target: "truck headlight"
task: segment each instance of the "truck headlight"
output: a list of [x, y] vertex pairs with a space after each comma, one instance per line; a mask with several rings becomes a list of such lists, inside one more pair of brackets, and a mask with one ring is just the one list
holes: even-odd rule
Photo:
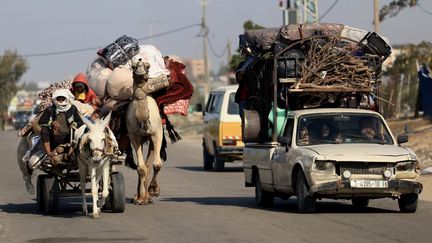
[[335, 169], [334, 162], [332, 161], [315, 161], [315, 168], [317, 172], [332, 173], [333, 173]]
[[396, 172], [416, 172], [420, 170], [420, 166], [418, 161], [410, 161], [408, 162], [400, 162], [396, 164], [395, 168]]

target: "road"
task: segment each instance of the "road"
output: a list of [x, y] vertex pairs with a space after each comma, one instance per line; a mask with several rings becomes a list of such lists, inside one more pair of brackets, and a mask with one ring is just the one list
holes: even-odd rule
[[[254, 203], [254, 189], [244, 187], [244, 179], [240, 164], [228, 164], [226, 173], [206, 172], [201, 169], [201, 145], [199, 141], [185, 140], [173, 145], [169, 144], [167, 160], [160, 175], [161, 195], [152, 205], [138, 206], [127, 202], [125, 213], [120, 214], [102, 213], [101, 218], [95, 220], [81, 214], [80, 199], [61, 199], [60, 214], [52, 216], [35, 213], [35, 196], [27, 194], [16, 163], [16, 147], [18, 140], [15, 131], [0, 132], [0, 242], [428, 242], [432, 233], [432, 202], [420, 201], [418, 211], [414, 214], [401, 214], [398, 210], [397, 201], [386, 199], [372, 201], [370, 207], [358, 212], [347, 201], [325, 201], [319, 203], [315, 214], [302, 215], [296, 212], [295, 198], [285, 201], [277, 200], [272, 208], [257, 208]], [[125, 177], [127, 197], [131, 197], [136, 189], [137, 177], [135, 171], [122, 167]]]

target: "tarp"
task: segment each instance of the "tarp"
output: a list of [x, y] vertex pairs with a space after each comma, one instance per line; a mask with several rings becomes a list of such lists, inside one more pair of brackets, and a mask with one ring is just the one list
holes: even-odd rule
[[423, 110], [425, 116], [429, 116], [432, 117], [432, 78], [430, 74], [430, 70], [428, 66], [424, 65], [419, 68], [418, 74], [419, 80], [419, 93], [421, 101], [422, 106], [419, 110]]

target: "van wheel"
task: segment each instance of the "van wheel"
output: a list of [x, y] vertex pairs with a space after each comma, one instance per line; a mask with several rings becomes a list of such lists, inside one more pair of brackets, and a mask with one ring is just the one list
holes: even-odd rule
[[273, 204], [274, 198], [274, 194], [270, 192], [265, 191], [262, 189], [262, 185], [260, 179], [260, 177], [258, 173], [255, 173], [254, 179], [255, 185], [255, 197], [256, 205], [259, 207], [263, 207], [272, 206]]
[[416, 211], [418, 202], [418, 195], [417, 193], [413, 193], [411, 194], [405, 194], [401, 195], [400, 199], [398, 199], [398, 203], [400, 211], [403, 213], [413, 213]]
[[297, 200], [297, 208], [299, 212], [304, 213], [312, 213], [315, 211], [316, 205], [316, 198], [315, 198], [309, 194], [308, 185], [305, 177], [302, 171], [302, 170], [299, 169], [297, 173], [297, 182], [296, 186]]
[[208, 151], [207, 150], [205, 143], [203, 141], [203, 166], [204, 170], [212, 170], [213, 168], [213, 163], [214, 157], [210, 155]]
[[225, 161], [217, 156], [216, 154], [214, 157], [214, 163], [213, 167], [214, 171], [219, 172], [220, 172], [224, 171]]

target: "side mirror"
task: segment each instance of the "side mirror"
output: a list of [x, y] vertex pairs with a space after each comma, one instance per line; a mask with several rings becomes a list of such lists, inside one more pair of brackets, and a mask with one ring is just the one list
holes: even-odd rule
[[400, 144], [408, 142], [409, 138], [408, 135], [398, 135], [397, 140], [397, 142], [400, 146]]
[[291, 141], [290, 141], [291, 139], [287, 137], [285, 137], [281, 136], [277, 138], [277, 142], [278, 142], [284, 145], [289, 145]]

